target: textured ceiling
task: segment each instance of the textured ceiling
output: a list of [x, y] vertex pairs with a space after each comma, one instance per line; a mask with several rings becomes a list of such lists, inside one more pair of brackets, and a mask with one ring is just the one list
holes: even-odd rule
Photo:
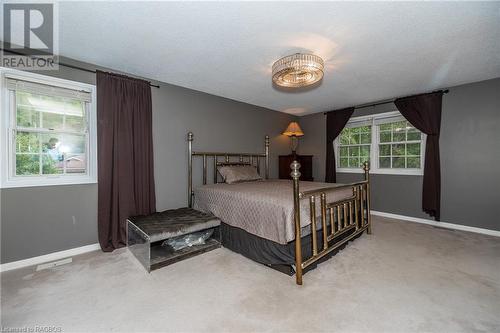
[[[65, 56], [141, 76], [297, 115], [318, 112], [487, 79], [500, 76], [500, 2], [479, 3], [435, 2], [377, 2], [367, 3], [345, 2], [327, 3], [299, 2], [289, 3], [241, 2], [237, 3], [121, 2], [68, 2], [60, 4], [60, 53]], [[326, 70], [322, 84], [311, 90], [291, 93], [280, 91], [273, 87], [270, 74], [272, 63], [279, 58], [300, 51], [311, 52], [324, 58]]]

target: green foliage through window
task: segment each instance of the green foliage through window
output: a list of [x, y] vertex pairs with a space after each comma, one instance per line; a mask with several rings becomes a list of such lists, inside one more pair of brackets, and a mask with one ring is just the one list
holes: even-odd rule
[[28, 92], [16, 91], [16, 124], [17, 130], [14, 137], [15, 151], [15, 174], [25, 176], [50, 175], [72, 173], [86, 173], [87, 163], [85, 106], [83, 101], [75, 99], [34, 94]]
[[339, 168], [361, 168], [364, 162], [369, 162], [370, 158], [371, 140], [371, 126], [361, 126], [357, 127], [344, 128], [339, 137]]
[[[378, 148], [378, 155], [376, 158], [378, 165], [372, 166], [381, 169], [421, 169], [422, 155], [422, 133], [403, 118], [402, 120], [378, 124], [372, 126], [368, 125], [352, 127], [347, 127], [342, 130], [337, 140], [337, 164], [339, 168], [356, 169], [361, 167], [365, 161], [370, 162], [371, 150]], [[373, 121], [378, 118], [375, 116]], [[372, 143], [372, 137], [375, 142]]]
[[379, 125], [379, 168], [396, 169], [417, 169], [421, 168], [421, 132], [416, 129], [406, 120]]

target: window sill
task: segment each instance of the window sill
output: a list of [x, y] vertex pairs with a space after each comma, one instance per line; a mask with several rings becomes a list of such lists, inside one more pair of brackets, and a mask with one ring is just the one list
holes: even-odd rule
[[46, 179], [29, 180], [29, 179], [10, 180], [3, 182], [1, 187], [2, 189], [11, 188], [36, 187], [51, 186], [70, 185], [93, 184], [97, 184], [97, 180], [93, 178], [89, 177], [74, 179], [62, 179], [57, 177], [51, 178], [50, 177]]
[[[374, 169], [370, 169], [370, 174], [394, 175], [404, 175], [423, 176], [423, 170], [419, 169], [414, 169], [394, 170]], [[352, 173], [363, 174], [364, 172], [361, 168], [357, 169], [353, 169], [337, 168], [336, 171], [338, 173]]]

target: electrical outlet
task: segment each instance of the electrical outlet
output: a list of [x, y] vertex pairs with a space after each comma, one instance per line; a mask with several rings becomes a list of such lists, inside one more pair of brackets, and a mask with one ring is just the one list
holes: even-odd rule
[[72, 258], [67, 258], [61, 260], [47, 263], [41, 264], [37, 266], [36, 271], [38, 271], [55, 267], [70, 263], [72, 262]]

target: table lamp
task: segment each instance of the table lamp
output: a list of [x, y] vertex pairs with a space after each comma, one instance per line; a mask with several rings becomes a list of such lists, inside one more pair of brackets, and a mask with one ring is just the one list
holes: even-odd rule
[[293, 156], [296, 156], [296, 152], [299, 142], [298, 143], [299, 137], [300, 137], [304, 135], [303, 131], [302, 130], [297, 122], [290, 122], [290, 123], [286, 129], [282, 134], [287, 136], [290, 137], [290, 144]]

